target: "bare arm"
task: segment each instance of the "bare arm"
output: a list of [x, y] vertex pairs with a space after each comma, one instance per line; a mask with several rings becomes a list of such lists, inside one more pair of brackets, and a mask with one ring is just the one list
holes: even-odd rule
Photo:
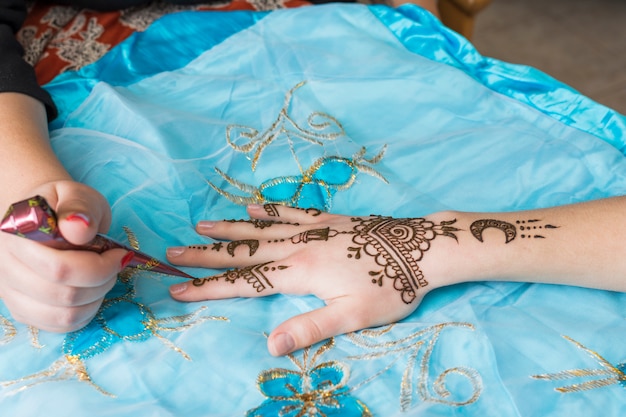
[[[435, 214], [433, 218], [456, 218], [459, 229], [458, 243], [441, 240], [441, 247], [425, 260], [424, 268], [434, 268], [433, 273], [446, 275], [451, 283], [480, 280], [500, 280], [562, 284], [626, 292], [626, 263], [624, 237], [626, 233], [626, 197], [616, 197], [577, 204], [522, 212], [500, 213], [464, 213], [456, 212]], [[440, 254], [446, 257], [443, 263]]]
[[3, 157], [3, 168], [0, 172], [0, 180], [3, 185], [3, 192], [0, 198], [1, 207], [6, 208], [12, 203], [28, 197], [25, 193], [42, 184], [52, 181], [64, 180], [70, 181], [71, 177], [60, 163], [51, 149], [48, 135], [47, 118], [43, 104], [34, 98], [23, 94], [6, 92], [0, 94], [0, 125], [2, 129], [0, 136], [0, 147]]

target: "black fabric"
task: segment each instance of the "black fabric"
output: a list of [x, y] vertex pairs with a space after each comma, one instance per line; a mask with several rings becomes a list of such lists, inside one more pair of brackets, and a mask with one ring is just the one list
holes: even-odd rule
[[21, 45], [16, 39], [15, 35], [25, 20], [27, 12], [27, 7], [24, 0], [0, 0], [0, 92], [13, 92], [22, 93], [33, 97], [43, 102], [46, 107], [48, 120], [54, 119], [57, 114], [57, 110], [49, 94], [39, 86], [33, 68], [23, 58], [23, 49]]
[[133, 7], [149, 3], [149, 0], [55, 0], [49, 3], [71, 6], [79, 8], [86, 8], [101, 11], [111, 11], [129, 7]]

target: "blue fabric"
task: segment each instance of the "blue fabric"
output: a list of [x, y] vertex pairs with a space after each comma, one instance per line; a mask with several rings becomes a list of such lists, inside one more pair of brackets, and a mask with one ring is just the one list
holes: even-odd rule
[[[449, 208], [464, 210], [513, 210], [569, 203], [626, 193], [626, 160], [623, 154], [626, 118], [538, 71], [482, 57], [465, 39], [441, 26], [437, 20], [418, 7], [405, 6], [397, 10], [380, 6], [329, 5], [271, 12], [183, 13], [164, 17], [145, 32], [134, 36], [91, 67], [61, 76], [46, 87], [60, 104], [61, 117], [52, 126], [52, 146], [75, 178], [99, 189], [110, 201], [114, 216], [111, 236], [124, 241], [126, 226], [135, 234], [143, 251], [162, 258], [166, 246], [202, 242], [192, 228], [199, 219], [245, 218], [244, 202], [275, 201], [322, 208], [338, 213], [418, 216]], [[626, 398], [623, 375], [626, 295], [578, 288], [506, 283], [461, 284], [431, 292], [413, 315], [392, 326], [338, 337], [281, 359], [268, 355], [265, 336], [284, 319], [322, 305], [313, 297], [279, 296], [182, 304], [169, 299], [167, 287], [178, 279], [145, 273], [121, 279], [90, 326], [70, 335], [35, 334], [11, 320], [3, 307], [0, 403], [6, 415], [48, 415], [261, 416], [286, 415], [472, 416], [587, 415], [624, 415]], [[595, 370], [572, 377], [574, 369]], [[209, 271], [186, 270], [197, 276]]]

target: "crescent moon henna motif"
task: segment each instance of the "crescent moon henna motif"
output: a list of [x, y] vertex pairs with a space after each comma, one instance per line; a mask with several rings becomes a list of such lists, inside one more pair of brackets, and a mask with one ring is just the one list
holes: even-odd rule
[[235, 256], [234, 252], [237, 247], [243, 245], [248, 246], [249, 250], [249, 256], [253, 256], [257, 250], [259, 246], [259, 240], [239, 240], [230, 242], [227, 246], [227, 252], [233, 257]]
[[508, 243], [515, 239], [517, 233], [517, 229], [513, 224], [506, 222], [498, 220], [492, 219], [481, 219], [473, 222], [470, 226], [470, 230], [472, 234], [475, 238], [481, 242], [483, 242], [483, 238], [482, 235], [484, 230], [488, 228], [496, 228], [502, 231], [505, 235], [505, 243]]

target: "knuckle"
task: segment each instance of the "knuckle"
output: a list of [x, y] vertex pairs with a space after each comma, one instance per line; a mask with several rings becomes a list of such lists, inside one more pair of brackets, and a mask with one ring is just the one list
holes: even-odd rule
[[71, 307], [77, 305], [80, 301], [81, 292], [78, 288], [74, 287], [67, 286], [63, 286], [56, 296], [56, 300], [58, 305], [65, 307]]
[[310, 275], [314, 269], [314, 267], [318, 262], [315, 251], [307, 251], [305, 248], [304, 250], [300, 250], [290, 255], [290, 260], [293, 264], [297, 265], [303, 275]]
[[48, 273], [51, 279], [55, 282], [60, 284], [64, 283], [69, 279], [71, 268], [69, 264], [60, 260], [52, 260], [48, 265]]
[[373, 321], [373, 317], [376, 317], [375, 311], [372, 310], [370, 305], [366, 304], [358, 304], [352, 306], [350, 314], [345, 316], [342, 318], [343, 322], [342, 328], [344, 332], [354, 331], [366, 328], [371, 327]]
[[302, 329], [304, 330], [305, 340], [302, 340], [303, 344], [310, 345], [326, 338], [327, 337], [324, 333], [321, 327], [318, 322], [309, 317], [303, 317]]
[[54, 326], [63, 332], [69, 332], [77, 330], [83, 326], [85, 322], [86, 323], [84, 314], [80, 309], [76, 308], [61, 308], [54, 318]]

